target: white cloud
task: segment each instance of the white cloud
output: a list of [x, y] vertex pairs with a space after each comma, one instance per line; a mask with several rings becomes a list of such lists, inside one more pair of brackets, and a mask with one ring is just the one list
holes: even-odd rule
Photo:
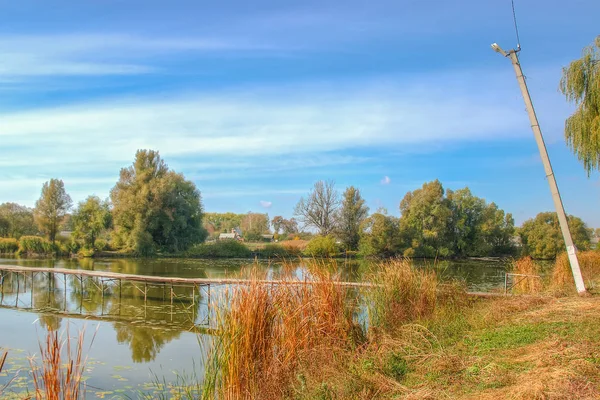
[[260, 204], [263, 208], [267, 208], [267, 209], [271, 207], [272, 206], [272, 202], [268, 201], [261, 200], [260, 203]]
[[[174, 95], [161, 100], [144, 98], [114, 99], [18, 112], [0, 114], [0, 138], [4, 146], [27, 147], [30, 160], [35, 163], [35, 154], [46, 157], [50, 154], [61, 163], [90, 160], [129, 161], [138, 148], [156, 148], [166, 156], [265, 156], [287, 154], [314, 154], [355, 148], [425, 146], [431, 143], [496, 139], [523, 135], [526, 115], [520, 113], [522, 106], [500, 101], [483, 93], [464, 93], [449, 85], [446, 91], [426, 90], [399, 83], [384, 89], [381, 83], [365, 83], [355, 86], [334, 88], [327, 86], [288, 87], [278, 90], [251, 90], [221, 94]], [[1, 161], [5, 163], [13, 157], [22, 158], [22, 154], [11, 153], [3, 156]]]
[[385, 177], [381, 180], [381, 184], [383, 185], [387, 185], [391, 183], [391, 178], [390, 180], [389, 176], [383, 176]]
[[146, 37], [123, 34], [74, 34], [20, 35], [0, 36], [0, 53], [3, 57], [0, 61], [0, 82], [14, 77], [59, 76], [87, 76], [144, 74], [160, 70], [158, 55], [170, 55], [174, 53], [191, 52], [201, 53], [212, 52], [228, 52], [263, 51], [276, 49], [264, 42], [250, 41], [246, 39], [199, 37]]

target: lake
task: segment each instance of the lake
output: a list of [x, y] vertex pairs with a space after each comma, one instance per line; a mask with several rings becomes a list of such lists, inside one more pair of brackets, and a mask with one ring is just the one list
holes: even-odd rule
[[[171, 302], [170, 287], [148, 285], [147, 302], [140, 288], [129, 284], [104, 286], [92, 279], [81, 281], [74, 277], [67, 277], [66, 283], [60, 275], [38, 273], [33, 282], [24, 276], [8, 275], [3, 282], [3, 292], [0, 296], [0, 357], [4, 349], [9, 351], [6, 368], [0, 375], [0, 388], [17, 374], [17, 378], [11, 384], [12, 391], [8, 396], [5, 392], [1, 398], [19, 398], [30, 386], [28, 357], [39, 352], [38, 339], [44, 338], [47, 330], [69, 331], [71, 337], [84, 328], [87, 343], [94, 339], [90, 349], [86, 381], [88, 398], [141, 398], [144, 394], [151, 398], [157, 397], [153, 383], [157, 377], [168, 382], [175, 382], [180, 374], [202, 376], [204, 355], [211, 339], [204, 329], [211, 326], [211, 299], [218, 296], [220, 288], [173, 287], [173, 302]], [[0, 265], [13, 265], [93, 270], [132, 274], [194, 278], [213, 278], [236, 277], [243, 268], [252, 264], [251, 260], [143, 259], [67, 259], [53, 260], [0, 258]], [[505, 265], [499, 261], [468, 261], [416, 262], [419, 267], [432, 268], [444, 279], [460, 279], [465, 281], [470, 291], [488, 291], [503, 287]], [[335, 263], [342, 280], [361, 282], [372, 267], [366, 260], [345, 262], [341, 260]], [[270, 278], [276, 279], [282, 268], [278, 263], [261, 262], [257, 265]], [[301, 276], [304, 271], [299, 260], [293, 274]], [[107, 295], [101, 296], [104, 288]]]

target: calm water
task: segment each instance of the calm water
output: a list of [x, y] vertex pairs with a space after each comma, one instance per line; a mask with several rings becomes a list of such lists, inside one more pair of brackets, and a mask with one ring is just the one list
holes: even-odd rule
[[[153, 376], [157, 375], [169, 382], [176, 382], [176, 373], [203, 375], [203, 348], [209, 348], [210, 335], [203, 334], [203, 328], [211, 326], [210, 300], [218, 296], [219, 288], [174, 287], [172, 303], [169, 286], [149, 286], [145, 304], [142, 285], [124, 284], [120, 287], [110, 282], [103, 286], [99, 280], [88, 279], [82, 282], [75, 278], [43, 274], [36, 274], [34, 280], [14, 275], [5, 277], [0, 302], [0, 351], [8, 348], [9, 354], [4, 372], [0, 374], [0, 388], [17, 373], [11, 387], [15, 395], [30, 387], [28, 357], [38, 352], [38, 338], [42, 338], [48, 329], [65, 331], [68, 327], [71, 337], [85, 327], [87, 341], [95, 340], [89, 351], [87, 378], [88, 398], [139, 398], [144, 393], [152, 395]], [[201, 278], [233, 277], [252, 262], [246, 260], [179, 260], [167, 259], [155, 260], [109, 259], [41, 260], [0, 258], [0, 264], [109, 271], [131, 274]], [[504, 282], [504, 265], [497, 262], [468, 261], [464, 262], [443, 262], [433, 266], [427, 263], [426, 268], [434, 268], [441, 277], [463, 279], [471, 291], [488, 291], [502, 286]], [[339, 262], [338, 268], [343, 280], [359, 282], [370, 267], [366, 262]], [[259, 266], [273, 279], [280, 273], [280, 265], [264, 263]], [[300, 264], [294, 272], [299, 276], [304, 272]], [[107, 295], [102, 296], [102, 288]]]

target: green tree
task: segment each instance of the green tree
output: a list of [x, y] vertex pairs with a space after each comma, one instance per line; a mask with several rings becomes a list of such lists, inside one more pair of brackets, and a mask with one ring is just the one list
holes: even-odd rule
[[567, 67], [563, 68], [562, 77], [560, 84], [560, 89], [568, 101], [574, 103], [577, 107], [574, 113], [565, 122], [565, 136], [568, 144], [583, 164], [588, 174], [600, 168], [600, 36], [598, 36], [593, 44], [584, 49], [582, 57], [570, 63]]
[[269, 219], [268, 214], [265, 214], [248, 212], [241, 220], [240, 226], [244, 237], [247, 240], [253, 241], [261, 239], [261, 235], [269, 232]]
[[111, 199], [113, 206], [114, 244], [142, 255], [150, 255], [157, 249], [172, 252], [185, 250], [194, 244], [202, 242], [206, 237], [206, 231], [202, 226], [203, 213], [200, 193], [194, 184], [186, 179], [180, 174], [168, 169], [158, 152], [150, 150], [138, 150], [133, 165], [120, 171], [120, 179], [111, 191]]
[[237, 214], [229, 212], [227, 213], [204, 213], [203, 219], [205, 226], [211, 225], [216, 233], [229, 233], [232, 229], [237, 228], [241, 226], [241, 221], [245, 214]]
[[[565, 251], [565, 246], [557, 216], [555, 212], [543, 212], [538, 214], [535, 218], [525, 221], [519, 231], [524, 253], [534, 258], [545, 259], [553, 259], [561, 252]], [[579, 218], [574, 216], [569, 216], [568, 221], [573, 240], [578, 249], [583, 250], [588, 250], [590, 246], [590, 232], [583, 221]]]
[[515, 233], [514, 219], [511, 213], [506, 213], [494, 203], [487, 205], [483, 213], [483, 219], [480, 227], [480, 231], [484, 241], [485, 248], [479, 255], [497, 256], [506, 255], [514, 255], [517, 250], [513, 241], [513, 237]]
[[452, 256], [452, 249], [448, 239], [450, 233], [451, 211], [448, 200], [444, 196], [444, 190], [440, 181], [436, 180], [425, 184], [421, 188], [406, 194], [400, 204], [401, 217], [400, 222], [400, 229], [407, 247], [412, 250], [409, 254], [420, 257]]
[[514, 221], [511, 214], [505, 215], [503, 210], [499, 209], [495, 203], [487, 204], [484, 199], [474, 196], [467, 187], [456, 191], [448, 190], [446, 194], [451, 213], [451, 220], [449, 226], [449, 240], [448, 247], [452, 249], [452, 253], [459, 256], [476, 256], [509, 255], [515, 251], [511, 239], [514, 233]]
[[112, 219], [108, 201], [102, 201], [98, 196], [90, 196], [84, 201], [80, 202], [78, 208], [72, 215], [73, 235], [74, 238], [83, 242], [84, 246], [91, 249], [95, 248], [96, 240], [102, 232], [110, 227]]
[[22, 236], [30, 235], [34, 235], [38, 233], [38, 229], [34, 221], [34, 215], [33, 210], [15, 203], [4, 203], [0, 205], [0, 236], [7, 237], [13, 237], [18, 239]]
[[342, 204], [338, 218], [337, 232], [338, 236], [347, 249], [352, 250], [358, 249], [360, 238], [360, 227], [362, 223], [368, 216], [368, 208], [358, 189], [350, 185], [343, 194]]
[[335, 189], [335, 184], [331, 181], [317, 181], [307, 198], [302, 197], [297, 204], [295, 208], [295, 215], [300, 218], [305, 227], [312, 227], [317, 229], [322, 236], [326, 236], [330, 234], [334, 231], [336, 223], [336, 214], [340, 204], [339, 194]]
[[72, 205], [72, 200], [65, 190], [63, 180], [52, 179], [43, 185], [40, 199], [37, 200], [34, 212], [34, 218], [39, 229], [47, 235], [49, 240], [54, 243], [60, 226], [66, 214]]
[[359, 246], [361, 254], [365, 256], [383, 256], [388, 257], [398, 254], [401, 250], [400, 246], [399, 223], [397, 218], [381, 213], [375, 213], [362, 221], [360, 228], [360, 239]]

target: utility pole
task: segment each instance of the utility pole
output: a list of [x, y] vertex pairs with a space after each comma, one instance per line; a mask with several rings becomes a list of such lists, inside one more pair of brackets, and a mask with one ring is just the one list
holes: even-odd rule
[[514, 68], [516, 75], [525, 103], [534, 135], [540, 154], [543, 164], [560, 225], [577, 291], [580, 295], [586, 292], [585, 286], [577, 257], [576, 250], [568, 225], [568, 221], [561, 198], [542, 134], [532, 101], [527, 86], [518, 57], [519, 48], [511, 50], [507, 53], [495, 43], [491, 45], [493, 50], [510, 59]]

